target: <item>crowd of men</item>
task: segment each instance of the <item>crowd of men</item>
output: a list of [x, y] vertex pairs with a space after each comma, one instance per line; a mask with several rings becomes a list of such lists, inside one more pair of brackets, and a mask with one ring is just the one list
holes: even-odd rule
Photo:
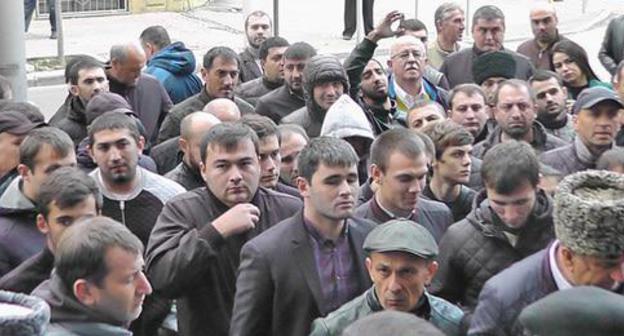
[[[205, 52], [198, 75], [194, 55], [182, 42], [172, 42], [163, 26], [147, 27], [136, 42], [112, 46], [107, 64], [83, 54], [68, 62], [65, 74], [68, 92], [64, 103], [47, 123], [35, 105], [13, 101], [10, 84], [0, 77], [0, 290], [0, 335], [235, 335], [624, 335], [624, 150], [618, 146], [624, 144], [624, 16], [611, 20], [599, 58], [614, 78], [604, 83], [596, 77], [581, 46], [558, 33], [555, 7], [539, 2], [529, 12], [534, 37], [513, 51], [504, 47], [505, 17], [500, 9], [489, 4], [474, 11], [471, 29], [475, 44], [468, 48], [459, 48], [465, 28], [464, 8], [455, 3], [442, 3], [435, 13], [435, 38], [427, 44], [428, 30], [423, 23], [393, 10], [374, 26], [343, 62], [333, 55], [319, 54], [313, 45], [272, 36], [272, 19], [262, 11], [251, 12], [244, 22], [248, 46], [239, 54], [227, 46], [216, 46]], [[381, 39], [391, 39], [389, 59], [385, 65], [373, 56]]]

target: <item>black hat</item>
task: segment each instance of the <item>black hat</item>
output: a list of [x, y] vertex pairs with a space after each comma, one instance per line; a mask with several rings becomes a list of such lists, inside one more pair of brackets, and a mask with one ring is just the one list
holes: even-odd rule
[[508, 79], [514, 78], [516, 71], [516, 62], [510, 53], [500, 51], [496, 51], [483, 54], [474, 59], [472, 67], [472, 72], [475, 83], [480, 85], [487, 79], [493, 77], [502, 77]]
[[412, 221], [405, 219], [395, 219], [387, 222], [378, 226], [369, 233], [364, 242], [363, 247], [366, 252], [406, 252], [425, 259], [434, 258], [438, 253], [438, 247], [436, 241], [428, 230], [424, 227]]
[[31, 130], [37, 127], [37, 124], [30, 121], [27, 117], [22, 114], [18, 112], [12, 111], [5, 112], [0, 112], [0, 133], [9, 133], [15, 135], [24, 135], [28, 134]]
[[572, 108], [572, 114], [576, 114], [582, 109], [589, 109], [593, 107], [597, 104], [606, 101], [611, 101], [617, 104], [620, 108], [624, 108], [624, 105], [615, 92], [607, 88], [598, 86], [585, 89], [578, 95], [577, 99]]

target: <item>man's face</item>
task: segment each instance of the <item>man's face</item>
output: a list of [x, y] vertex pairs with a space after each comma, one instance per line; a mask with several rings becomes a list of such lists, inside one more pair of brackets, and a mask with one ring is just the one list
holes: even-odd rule
[[228, 151], [225, 147], [214, 144], [208, 145], [204, 161], [201, 165], [202, 176], [209, 190], [222, 202], [229, 207], [242, 203], [246, 203], [250, 201], [256, 193], [260, 179], [261, 172], [255, 147], [252, 141], [248, 139], [242, 139], [236, 146]]
[[537, 115], [542, 115], [546, 117], [555, 118], [560, 115], [567, 113], [566, 107], [567, 91], [565, 88], [560, 86], [556, 78], [551, 78], [545, 81], [533, 81], [531, 84], [532, 88], [536, 95]]
[[219, 56], [214, 59], [210, 69], [203, 68], [201, 69], [202, 77], [206, 84], [206, 90], [208, 95], [213, 98], [227, 98], [232, 99], [234, 94], [234, 89], [238, 83], [239, 71], [238, 65], [236, 59], [226, 59], [220, 56]]
[[465, 29], [465, 17], [463, 11], [457, 9], [448, 14], [446, 19], [441, 22], [440, 21], [439, 34], [445, 36], [448, 40], [456, 42], [462, 40], [463, 36], [463, 32]]
[[273, 47], [275, 48], [270, 48], [266, 59], [262, 61], [264, 71], [264, 75], [270, 82], [279, 83], [283, 82], [284, 78], [283, 66], [282, 61], [282, 57], [287, 47]]
[[378, 62], [372, 60], [367, 63], [362, 74], [360, 86], [363, 96], [380, 103], [385, 102], [388, 96], [387, 86], [388, 88], [388, 81], [385, 72]]
[[146, 59], [144, 54], [137, 52], [129, 52], [127, 58], [123, 62], [115, 59], [111, 63], [113, 73], [116, 80], [128, 86], [136, 86], [142, 70], [145, 65]]
[[427, 106], [416, 108], [411, 111], [409, 110], [407, 123], [409, 128], [419, 130], [426, 126], [429, 123], [437, 120], [441, 120], [445, 118], [436, 107], [431, 105], [427, 105]]
[[78, 72], [78, 84], [75, 85], [71, 84], [70, 91], [72, 95], [77, 96], [86, 104], [93, 96], [101, 92], [105, 92], [109, 90], [108, 81], [104, 69], [100, 68], [94, 68], [90, 69], [83, 69]]
[[445, 149], [440, 159], [436, 160], [433, 164], [435, 175], [440, 177], [444, 180], [454, 184], [466, 184], [469, 182], [471, 170], [471, 159], [470, 154], [472, 150], [472, 145], [465, 145], [463, 146], [450, 146]]
[[271, 135], [260, 139], [259, 145], [259, 161], [261, 169], [260, 186], [267, 188], [274, 189], [278, 182], [280, 174], [280, 169], [281, 161], [279, 141], [277, 135]]
[[299, 92], [303, 91], [303, 72], [307, 63], [308, 59], [288, 59], [284, 58], [283, 63], [284, 79], [287, 85], [292, 91]]
[[94, 134], [94, 140], [90, 147], [90, 152], [91, 156], [98, 166], [102, 177], [107, 184], [112, 185], [122, 185], [132, 182], [135, 178], [139, 156], [143, 149], [143, 140], [141, 137], [138, 142], [133, 138], [128, 129], [105, 129]]
[[146, 276], [143, 272], [144, 264], [143, 257], [118, 247], [110, 247], [106, 252], [105, 260], [107, 265], [108, 273], [99, 286], [92, 284], [93, 294], [93, 300], [92, 309], [109, 316], [116, 321], [127, 323], [134, 320], [141, 314], [144, 298], [152, 292], [152, 288]]
[[97, 208], [95, 199], [93, 195], [89, 195], [88, 197], [71, 207], [67, 208], [60, 208], [54, 201], [47, 205], [48, 209], [48, 213], [47, 218], [40, 214], [37, 217], [37, 226], [42, 233], [46, 236], [48, 246], [53, 253], [64, 231], [75, 222], [81, 219], [97, 216], [99, 212]]
[[487, 102], [485, 103], [491, 103], [500, 83], [501, 83], [508, 79], [502, 77], [491, 77], [487, 79], [481, 84], [481, 87], [485, 94], [487, 98]]
[[272, 36], [271, 29], [271, 25], [269, 17], [265, 16], [251, 16], [248, 20], [248, 24], [246, 28], [246, 33], [249, 44], [254, 48], [259, 48], [262, 43], [267, 39]]
[[426, 178], [428, 170], [427, 165], [427, 159], [424, 153], [414, 159], [406, 156], [398, 151], [396, 151], [390, 154], [384, 173], [377, 166], [373, 166], [373, 178], [379, 187], [377, 192], [384, 207], [393, 212], [410, 212], [415, 209], [419, 196], [424, 188], [426, 183]]
[[291, 133], [291, 135], [287, 137], [282, 136], [282, 140], [280, 148], [281, 164], [280, 175], [283, 181], [289, 185], [296, 186], [296, 183], [295, 179], [299, 176], [297, 167], [298, 163], [298, 158], [300, 151], [304, 148], [307, 143], [306, 139], [298, 133]]
[[372, 252], [369, 258], [366, 259], [367, 268], [372, 281], [374, 284], [375, 292], [382, 306], [386, 310], [391, 310], [405, 312], [411, 312], [416, 308], [419, 301], [425, 290], [425, 287], [430, 284], [437, 270], [438, 266], [436, 262], [432, 261], [427, 261], [414, 255], [403, 252]]
[[553, 62], [554, 70], [560, 75], [564, 82], [572, 85], [581, 84], [582, 80], [587, 79], [580, 68], [577, 63], [564, 53], [560, 52], [554, 52], [553, 55]]
[[313, 97], [315, 102], [320, 106], [322, 110], [327, 111], [344, 92], [344, 87], [342, 81], [331, 81], [318, 84], [313, 89]]
[[545, 44], [548, 44], [552, 42], [556, 39], [557, 35], [557, 28], [558, 20], [556, 15], [554, 12], [543, 10], [545, 9], [538, 9], [540, 10], [535, 10], [530, 13], [531, 26], [533, 34], [538, 42]]
[[298, 188], [303, 198], [307, 200], [306, 205], [311, 207], [315, 213], [324, 218], [332, 220], [339, 220], [347, 218], [351, 216], [355, 208], [355, 200], [358, 188], [358, 174], [356, 165], [345, 167], [336, 167], [328, 166], [321, 162], [312, 177], [310, 182], [303, 178], [298, 179]]
[[479, 135], [488, 119], [487, 108], [484, 97], [479, 94], [474, 94], [469, 96], [462, 92], [458, 92], [453, 98], [452, 107], [450, 114], [450, 119], [463, 127], [471, 133], [475, 137]]
[[13, 169], [18, 166], [19, 162], [19, 148], [25, 136], [21, 135], [16, 135], [6, 132], [2, 132], [0, 135], [0, 172], [5, 173]]
[[391, 69], [397, 80], [402, 81], [414, 81], [421, 80], [424, 69], [426, 57], [426, 51], [423, 43], [419, 41], [414, 41], [395, 45], [391, 50], [391, 56], [388, 61], [388, 65]]
[[38, 195], [38, 192], [41, 185], [52, 172], [62, 167], [75, 167], [77, 163], [75, 154], [73, 151], [69, 151], [66, 156], [62, 157], [49, 145], [43, 145], [35, 157], [33, 170], [26, 168], [24, 173], [21, 174], [26, 188], [26, 183], [28, 189], [32, 194], [34, 196]]
[[596, 104], [593, 108], [580, 110], [573, 118], [574, 127], [577, 134], [586, 146], [593, 150], [601, 148], [610, 148], [614, 140], [614, 138], [620, 127], [619, 122], [618, 114], [620, 110], [618, 104], [608, 101]]
[[498, 194], [495, 189], [490, 187], [485, 183], [486, 187], [487, 197], [489, 201], [490, 207], [503, 222], [507, 226], [511, 228], [520, 228], [525, 226], [528, 219], [533, 210], [536, 200], [536, 188], [531, 185], [527, 180], [517, 186], [511, 194]]
[[620, 283], [624, 282], [624, 256], [617, 260], [604, 260], [597, 257], [580, 255], [572, 252], [561, 245], [559, 248], [567, 249], [567, 253], [564, 253], [564, 266], [568, 269], [571, 276], [571, 283], [576, 286], [594, 286], [609, 290], [614, 290]]
[[504, 39], [505, 27], [503, 19], [494, 19], [490, 20], [482, 19], [478, 19], [474, 25], [472, 30], [475, 46], [478, 50], [483, 52], [496, 51], [500, 50]]
[[530, 131], [535, 118], [535, 105], [532, 101], [529, 93], [525, 87], [519, 88], [508, 85], [499, 90], [499, 99], [495, 109], [495, 118], [504, 133], [514, 139], [520, 139]]

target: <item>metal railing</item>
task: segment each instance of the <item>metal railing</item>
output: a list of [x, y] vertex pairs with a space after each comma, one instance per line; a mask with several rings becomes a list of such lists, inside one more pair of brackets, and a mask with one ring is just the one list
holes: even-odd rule
[[[63, 17], [76, 17], [83, 16], [104, 15], [125, 13], [129, 12], [129, 5], [128, 0], [63, 0], [61, 1]], [[38, 18], [47, 18], [49, 14], [47, 4], [47, 0], [37, 0], [37, 8], [36, 13]]]

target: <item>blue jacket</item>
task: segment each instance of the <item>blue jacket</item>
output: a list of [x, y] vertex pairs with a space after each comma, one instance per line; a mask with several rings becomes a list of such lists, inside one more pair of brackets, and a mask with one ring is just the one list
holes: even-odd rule
[[195, 94], [199, 93], [203, 86], [201, 80], [195, 73], [196, 62], [193, 54], [190, 50], [186, 48], [182, 42], [175, 42], [157, 52], [147, 63], [146, 73], [150, 74], [157, 78], [165, 88], [173, 103], [176, 104]]

